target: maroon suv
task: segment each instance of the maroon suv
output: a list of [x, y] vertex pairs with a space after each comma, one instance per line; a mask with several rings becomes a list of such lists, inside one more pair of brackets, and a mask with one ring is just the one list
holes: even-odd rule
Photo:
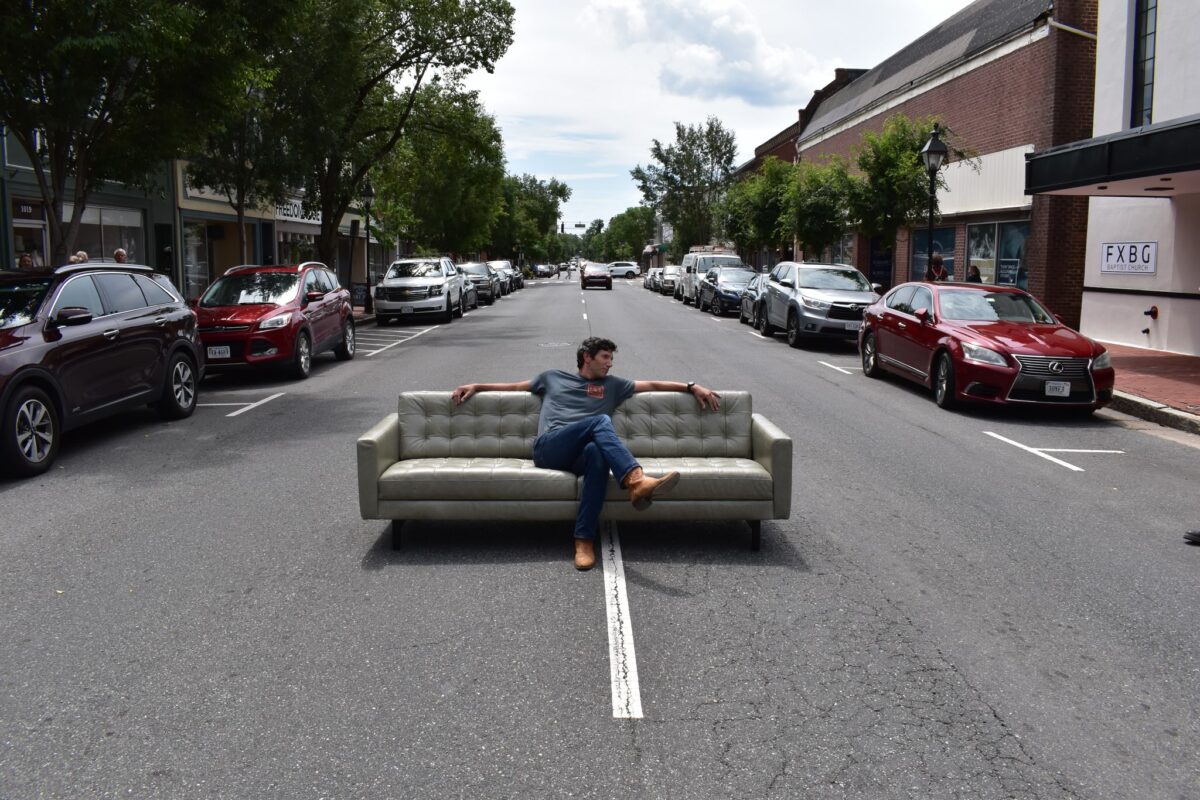
[[336, 277], [325, 265], [316, 261], [287, 266], [246, 266], [230, 269], [209, 287], [194, 305], [199, 320], [200, 334], [209, 368], [214, 370], [253, 366], [284, 366], [294, 377], [304, 379], [310, 374], [313, 355], [332, 349], [339, 360], [351, 360], [355, 352], [355, 330], [349, 291], [340, 286]]
[[151, 403], [165, 419], [184, 418], [195, 410], [197, 386], [204, 369], [195, 316], [168, 279], [147, 267], [128, 264], [87, 263], [34, 271], [0, 271], [0, 464], [9, 475], [26, 476], [42, 473], [52, 465], [65, 431], [123, 410]]

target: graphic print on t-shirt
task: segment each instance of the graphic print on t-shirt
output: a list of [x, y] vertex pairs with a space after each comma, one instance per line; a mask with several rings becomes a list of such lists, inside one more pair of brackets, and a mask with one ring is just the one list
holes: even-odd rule
[[605, 395], [604, 384], [587, 384], [587, 395], [592, 398], [603, 399]]

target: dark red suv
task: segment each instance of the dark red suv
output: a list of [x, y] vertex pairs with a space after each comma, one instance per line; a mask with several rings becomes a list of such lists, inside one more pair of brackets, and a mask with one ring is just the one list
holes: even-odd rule
[[195, 410], [197, 387], [204, 368], [195, 316], [168, 279], [147, 267], [128, 264], [87, 263], [44, 270], [0, 273], [0, 464], [9, 475], [26, 476], [39, 474], [51, 466], [66, 430], [150, 402], [167, 419], [187, 417]]
[[209, 368], [215, 370], [261, 365], [284, 366], [296, 377], [303, 379], [310, 374], [313, 355], [332, 349], [339, 360], [351, 360], [355, 352], [355, 330], [349, 291], [340, 286], [336, 277], [325, 265], [316, 261], [287, 266], [244, 266], [231, 269], [209, 287], [194, 305]]

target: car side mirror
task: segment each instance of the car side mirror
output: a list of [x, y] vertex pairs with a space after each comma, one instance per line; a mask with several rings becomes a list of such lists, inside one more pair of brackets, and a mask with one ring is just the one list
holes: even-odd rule
[[790, 288], [794, 288], [794, 282], [789, 279], [784, 279], [779, 281], [779, 285], [785, 287]]
[[67, 307], [60, 310], [54, 319], [55, 324], [61, 326], [74, 326], [86, 324], [92, 321], [93, 317], [91, 311], [82, 307]]
[[878, 283], [872, 283], [871, 287], [874, 292], [878, 294], [882, 294], [883, 290], [882, 284]]
[[932, 316], [927, 308], [917, 308], [914, 314], [921, 323], [927, 323], [932, 321]]
[[316, 301], [322, 299], [325, 295], [325, 293], [317, 290], [313, 290], [306, 293], [305, 298], [307, 302]]

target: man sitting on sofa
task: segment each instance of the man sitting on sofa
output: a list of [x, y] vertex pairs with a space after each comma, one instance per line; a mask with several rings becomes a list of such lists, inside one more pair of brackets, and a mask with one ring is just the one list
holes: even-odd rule
[[702, 408], [719, 409], [719, 394], [696, 384], [668, 381], [634, 381], [609, 375], [617, 345], [609, 339], [590, 337], [577, 349], [577, 373], [550, 369], [530, 380], [512, 383], [468, 384], [455, 388], [451, 397], [458, 405], [480, 391], [528, 391], [543, 396], [537, 437], [532, 450], [536, 467], [567, 471], [584, 477], [575, 528], [575, 568], [589, 570], [595, 565], [594, 542], [610, 472], [628, 492], [632, 504], [639, 511], [649, 507], [654, 499], [676, 486], [680, 473], [673, 471], [660, 478], [649, 478], [616, 434], [610, 418], [617, 407], [635, 393], [651, 391], [691, 392]]

